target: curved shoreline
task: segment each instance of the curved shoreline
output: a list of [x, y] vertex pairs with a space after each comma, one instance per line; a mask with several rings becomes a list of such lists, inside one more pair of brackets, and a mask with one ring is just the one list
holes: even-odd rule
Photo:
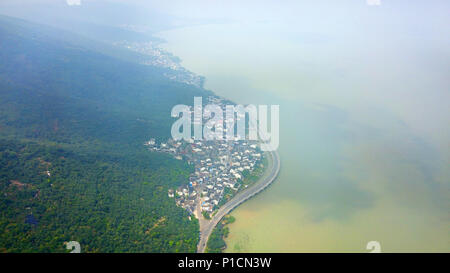
[[280, 170], [280, 161], [278, 153], [276, 151], [268, 152], [271, 158], [271, 168], [270, 172], [268, 176], [264, 176], [257, 182], [255, 184], [239, 193], [221, 207], [213, 217], [208, 221], [203, 221], [199, 219], [200, 229], [200, 238], [199, 242], [197, 246], [197, 253], [204, 253], [210, 235], [215, 227], [220, 221], [223, 217], [229, 213], [235, 208], [247, 200], [260, 192], [270, 185], [275, 179], [278, 175]]

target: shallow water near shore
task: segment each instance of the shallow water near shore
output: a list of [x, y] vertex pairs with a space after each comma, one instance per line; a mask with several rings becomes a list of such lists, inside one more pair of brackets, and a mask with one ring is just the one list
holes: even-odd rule
[[157, 34], [168, 41], [162, 47], [181, 58], [186, 68], [207, 78], [205, 87], [224, 97], [243, 104], [280, 104], [280, 145], [281, 171], [279, 177], [269, 188], [231, 212], [237, 221], [230, 226], [230, 234], [226, 240], [228, 252], [368, 252], [365, 245], [370, 241], [379, 241], [383, 252], [450, 251], [449, 185], [450, 181], [449, 114], [445, 101], [449, 101], [448, 82], [442, 71], [444, 63], [422, 46], [429, 42], [448, 58], [449, 50], [439, 45], [448, 43], [448, 37], [441, 41], [433, 36], [419, 44], [414, 36], [399, 37], [395, 42], [385, 41], [383, 51], [374, 56], [380, 46], [369, 41], [378, 37], [355, 36], [351, 45], [346, 35], [338, 36], [325, 32], [314, 34], [299, 31], [280, 34], [281, 26], [274, 26], [262, 22], [253, 24], [234, 23], [230, 24], [204, 25], [167, 31]]

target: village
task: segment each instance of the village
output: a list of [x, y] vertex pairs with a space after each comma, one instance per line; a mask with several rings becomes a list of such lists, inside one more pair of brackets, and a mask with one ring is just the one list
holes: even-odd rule
[[[232, 140], [215, 140], [211, 141], [190, 139], [177, 141], [170, 139], [165, 143], [156, 143], [155, 139], [151, 139], [144, 144], [149, 150], [154, 151], [172, 154], [177, 160], [185, 160], [194, 166], [194, 171], [189, 178], [188, 184], [175, 189], [169, 189], [168, 194], [169, 198], [174, 198], [177, 205], [187, 210], [190, 214], [194, 214], [198, 218], [200, 217], [199, 213], [202, 213], [205, 218], [209, 218], [222, 204], [226, 202], [226, 197], [230, 197], [243, 188], [249, 185], [243, 185], [243, 180], [247, 175], [251, 175], [255, 169], [262, 167], [262, 160], [263, 154], [260, 150], [256, 141], [236, 139]], [[211, 97], [210, 100], [216, 103], [223, 103], [220, 99]]]
[[181, 66], [181, 60], [177, 57], [159, 47], [159, 43], [150, 41], [146, 42], [131, 42], [124, 40], [113, 43], [116, 46], [124, 48], [142, 54], [142, 56], [146, 56], [141, 62], [141, 64], [151, 66], [166, 68], [167, 70], [164, 74], [164, 76], [172, 80], [199, 87], [203, 87], [204, 81], [204, 77], [195, 74]]

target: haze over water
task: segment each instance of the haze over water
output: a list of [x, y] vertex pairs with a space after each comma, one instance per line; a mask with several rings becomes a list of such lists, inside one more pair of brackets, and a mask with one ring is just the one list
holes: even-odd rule
[[346, 1], [340, 5], [319, 0], [318, 4], [296, 4], [290, 7], [276, 9], [263, 18], [239, 16], [221, 24], [200, 25], [158, 33], [168, 42], [162, 46], [181, 58], [185, 67], [206, 77], [206, 88], [242, 104], [280, 104], [280, 153], [282, 164], [280, 176], [270, 188], [233, 211], [237, 221], [230, 226], [230, 234], [226, 241], [228, 252], [366, 251], [366, 243], [373, 240], [381, 242], [382, 251], [450, 251], [449, 223], [450, 144], [449, 81], [450, 42], [448, 2], [382, 1], [382, 6], [369, 6], [363, 1]]

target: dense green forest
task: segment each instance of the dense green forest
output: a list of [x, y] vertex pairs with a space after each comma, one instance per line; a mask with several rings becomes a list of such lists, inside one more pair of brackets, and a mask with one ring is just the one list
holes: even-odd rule
[[226, 226], [235, 222], [235, 218], [230, 215], [228, 215], [224, 217], [214, 229], [209, 238], [207, 243], [207, 247], [206, 252], [211, 253], [222, 253], [222, 251], [226, 248], [226, 244], [224, 240], [224, 239], [228, 237], [229, 232], [229, 228]]
[[67, 32], [14, 19], [0, 15], [0, 252], [65, 252], [64, 241], [80, 241], [82, 252], [194, 252], [198, 241], [198, 222], [193, 218], [189, 220], [188, 213], [167, 196], [167, 189], [187, 182], [191, 167], [166, 155], [148, 152], [143, 145], [143, 141], [153, 138], [164, 140], [168, 138], [173, 120], [170, 116], [171, 108], [177, 104], [192, 104], [194, 96], [207, 95], [211, 93], [200, 88], [172, 81], [164, 77], [165, 69], [141, 65], [136, 62], [137, 56], [117, 58], [120, 52], [113, 48], [105, 51], [106, 45], [93, 42]]
[[175, 206], [175, 202], [167, 197], [167, 189], [185, 182], [190, 170], [180, 161], [175, 162], [166, 155], [155, 155], [145, 152], [129, 154], [108, 154], [96, 149], [86, 150], [52, 143], [42, 144], [0, 140], [0, 190], [2, 194], [0, 201], [0, 251], [25, 252], [47, 252], [64, 251], [64, 242], [74, 240], [80, 242], [83, 252], [97, 251], [106, 252], [158, 252], [195, 251], [198, 229], [196, 220], [189, 221], [187, 212]]

